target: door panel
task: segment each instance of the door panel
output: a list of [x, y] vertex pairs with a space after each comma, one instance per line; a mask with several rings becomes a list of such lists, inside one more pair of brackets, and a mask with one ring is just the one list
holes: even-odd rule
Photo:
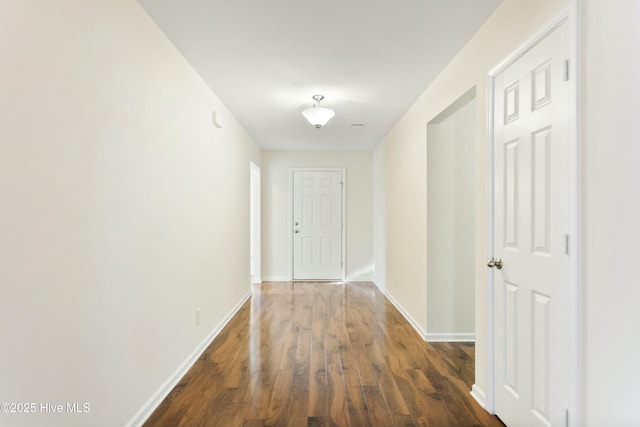
[[549, 240], [550, 236], [550, 228], [549, 228], [551, 196], [550, 187], [550, 152], [551, 128], [547, 127], [539, 131], [535, 132], [532, 138], [532, 154], [531, 159], [533, 163], [532, 168], [532, 210], [533, 214], [531, 219], [532, 239], [532, 252], [536, 254], [550, 254]]
[[515, 284], [504, 281], [505, 306], [504, 313], [504, 328], [505, 332], [504, 345], [504, 371], [505, 369], [504, 380], [505, 387], [515, 398], [519, 398], [519, 371], [518, 367], [519, 355], [518, 353], [519, 345], [518, 341], [519, 337], [519, 330], [518, 326], [520, 315], [518, 308], [520, 298], [518, 293], [519, 287]]
[[564, 239], [570, 228], [570, 139], [569, 124], [571, 108], [570, 86], [565, 79], [565, 60], [570, 54], [568, 25], [565, 21], [496, 77], [494, 89], [495, 108], [494, 113], [494, 257], [502, 260], [503, 268], [494, 272], [495, 376], [495, 406], [497, 415], [509, 426], [564, 426], [565, 410], [569, 405], [570, 379], [570, 258], [564, 250]]
[[293, 280], [342, 280], [342, 206], [343, 174], [339, 171], [293, 171], [293, 251]]
[[519, 226], [518, 222], [519, 218], [518, 212], [519, 202], [519, 141], [516, 140], [505, 143], [504, 147], [504, 192], [505, 196], [503, 225], [504, 231], [505, 247], [517, 251], [518, 249], [518, 234]]

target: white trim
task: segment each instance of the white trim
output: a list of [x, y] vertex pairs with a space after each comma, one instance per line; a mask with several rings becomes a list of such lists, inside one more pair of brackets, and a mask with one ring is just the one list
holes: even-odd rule
[[571, 358], [574, 362], [570, 374], [571, 382], [573, 386], [569, 404], [569, 427], [578, 427], [583, 425], [581, 393], [582, 395], [582, 339], [582, 280], [581, 275], [582, 263], [582, 213], [581, 209], [582, 203], [582, 175], [581, 126], [581, 71], [582, 57], [580, 53], [581, 42], [581, 8], [582, 0], [573, 0], [569, 12], [569, 20], [571, 39], [571, 57], [574, 63], [569, 65], [569, 74], [572, 100], [575, 104], [570, 118], [572, 135], [572, 157], [574, 162], [570, 170], [571, 178], [571, 215], [573, 222], [571, 229], [573, 236], [572, 255], [570, 259], [571, 265], [571, 318], [573, 322], [571, 329], [573, 335], [571, 339]]
[[[291, 218], [290, 226], [293, 220], [293, 176], [294, 172], [340, 172], [342, 175], [342, 230], [341, 243], [342, 245], [341, 276], [340, 280], [344, 282], [346, 279], [346, 231], [347, 225], [346, 218], [346, 202], [347, 180], [346, 168], [339, 168], [289, 168], [289, 179], [289, 199], [290, 205], [289, 210]], [[295, 280], [293, 273], [293, 234], [289, 231], [289, 268], [291, 280]], [[334, 281], [338, 279], [326, 279]]]
[[231, 311], [200, 344], [177, 369], [144, 404], [125, 425], [125, 427], [138, 427], [142, 426], [178, 383], [227, 324], [237, 313], [242, 306], [251, 298], [253, 292], [249, 291], [235, 307]]
[[261, 277], [252, 277], [251, 279], [251, 283], [252, 285], [261, 284], [262, 282], [263, 281]]
[[259, 166], [250, 160], [250, 172], [249, 176], [250, 182], [250, 208], [251, 212], [250, 216], [253, 220], [249, 227], [253, 232], [250, 236], [250, 264], [251, 284], [258, 283], [262, 274], [261, 251], [261, 170]]
[[426, 331], [422, 329], [418, 323], [413, 318], [402, 306], [395, 298], [383, 289], [375, 282], [373, 282], [376, 286], [383, 294], [392, 304], [415, 330], [424, 341], [426, 336]]
[[262, 282], [287, 282], [291, 281], [291, 277], [289, 276], [266, 276], [262, 277]]
[[480, 387], [475, 384], [473, 384], [470, 394], [476, 401], [480, 406], [486, 410], [486, 395], [482, 389], [480, 389]]
[[425, 336], [425, 341], [430, 342], [475, 342], [475, 333], [427, 333]]
[[371, 282], [373, 281], [373, 277], [369, 274], [370, 275], [355, 276], [351, 276], [346, 278], [345, 281], [348, 282], [361, 282], [365, 281], [367, 282]]
[[[580, 210], [581, 202], [581, 157], [579, 123], [580, 77], [579, 33], [580, 27], [580, 19], [579, 15], [581, 0], [571, 0], [571, 4], [524, 43], [489, 71], [487, 78], [487, 128], [488, 132], [487, 145], [487, 257], [492, 257], [494, 252], [493, 231], [493, 148], [494, 132], [493, 119], [494, 97], [494, 78], [506, 68], [525, 54], [563, 23], [568, 22], [570, 35], [570, 76], [569, 83], [571, 87], [570, 101], [574, 107], [570, 116], [571, 147], [573, 162], [570, 169], [571, 213], [571, 233], [575, 236], [571, 249], [571, 334], [568, 338], [571, 342], [571, 355], [572, 363], [569, 410], [569, 426], [578, 427], [582, 424], [580, 392], [582, 363], [581, 358], [581, 291], [580, 260], [582, 255], [581, 244], [582, 240], [581, 225], [582, 218]], [[488, 269], [486, 276], [486, 296], [485, 307], [487, 340], [486, 345], [487, 392], [485, 396], [485, 409], [491, 413], [495, 413], [494, 320], [493, 270]]]
[[[486, 171], [487, 175], [485, 192], [486, 208], [486, 258], [492, 258], [494, 254], [494, 195], [493, 191], [494, 183], [494, 166], [493, 145], [494, 125], [493, 114], [495, 105], [494, 100], [495, 76], [487, 75], [486, 101], [487, 139], [486, 163], [487, 167]], [[495, 414], [494, 389], [494, 300], [494, 269], [487, 268], [485, 275], [485, 353], [486, 387], [489, 392], [485, 394], [485, 408], [489, 413]]]
[[342, 172], [342, 237], [341, 241], [342, 247], [342, 259], [341, 263], [342, 267], [342, 276], [341, 278], [343, 282], [346, 281], [346, 272], [347, 260], [346, 255], [347, 251], [346, 244], [346, 234], [347, 224], [346, 207], [347, 179], [347, 175], [346, 168], [340, 168]]
[[387, 296], [386, 290], [377, 283], [376, 282], [375, 280], [370, 281], [378, 288], [378, 290], [386, 296]]
[[[494, 78], [540, 43], [544, 38], [550, 34], [557, 28], [565, 22], [570, 21], [570, 10], [565, 10], [565, 11], [553, 19], [539, 31], [537, 32], [523, 43], [510, 54], [491, 69], [488, 73], [490, 78]], [[493, 97], [493, 94], [487, 93], [487, 96]]]

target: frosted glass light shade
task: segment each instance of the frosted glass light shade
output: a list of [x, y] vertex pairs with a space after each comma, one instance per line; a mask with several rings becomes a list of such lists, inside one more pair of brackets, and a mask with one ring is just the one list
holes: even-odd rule
[[319, 106], [313, 106], [315, 107], [308, 108], [302, 111], [302, 115], [313, 125], [317, 128], [324, 126], [335, 114], [333, 110]]

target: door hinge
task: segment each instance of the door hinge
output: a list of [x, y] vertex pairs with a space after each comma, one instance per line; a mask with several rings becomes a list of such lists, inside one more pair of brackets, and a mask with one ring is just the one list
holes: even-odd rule
[[565, 255], [569, 255], [570, 249], [570, 241], [569, 234], [564, 234], [564, 251]]
[[569, 81], [570, 76], [569, 71], [569, 59], [565, 59], [564, 62], [564, 71], [563, 75], [564, 81]]

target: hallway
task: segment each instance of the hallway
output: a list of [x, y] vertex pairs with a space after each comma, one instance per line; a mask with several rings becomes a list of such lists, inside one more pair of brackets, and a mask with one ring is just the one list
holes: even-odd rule
[[255, 287], [252, 299], [244, 305], [145, 424], [146, 427], [179, 426], [417, 426], [502, 426], [499, 420], [485, 412], [468, 393], [473, 382], [474, 344], [425, 343], [376, 287], [371, 282], [352, 282], [345, 284], [266, 282]]

